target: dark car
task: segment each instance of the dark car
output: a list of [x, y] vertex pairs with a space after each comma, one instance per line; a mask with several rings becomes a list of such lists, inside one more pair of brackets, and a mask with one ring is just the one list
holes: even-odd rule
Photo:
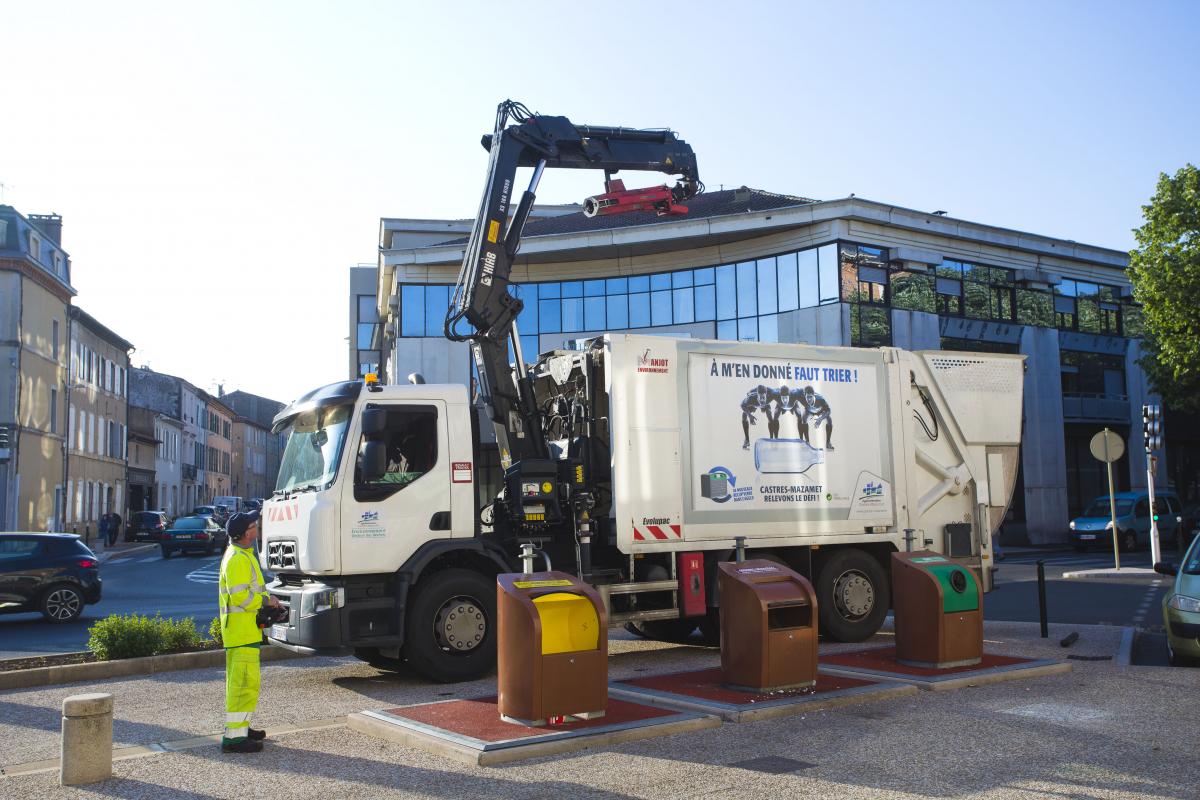
[[50, 622], [68, 622], [80, 616], [85, 605], [98, 603], [101, 598], [101, 580], [96, 556], [76, 535], [39, 533], [0, 533], [0, 613], [41, 612]]
[[134, 541], [142, 539], [158, 540], [167, 526], [167, 517], [165, 513], [160, 511], [133, 511], [126, 525], [125, 541]]
[[210, 517], [199, 515], [177, 518], [164, 533], [160, 541], [161, 552], [164, 559], [169, 558], [176, 552], [203, 551], [207, 556], [224, 549], [228, 542], [228, 536], [224, 528]]

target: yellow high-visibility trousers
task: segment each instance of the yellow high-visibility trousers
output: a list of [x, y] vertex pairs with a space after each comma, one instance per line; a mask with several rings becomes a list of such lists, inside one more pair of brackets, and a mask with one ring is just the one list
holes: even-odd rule
[[260, 648], [256, 646], [240, 646], [226, 649], [226, 718], [223, 742], [231, 744], [247, 737], [251, 716], [256, 709], [260, 690]]

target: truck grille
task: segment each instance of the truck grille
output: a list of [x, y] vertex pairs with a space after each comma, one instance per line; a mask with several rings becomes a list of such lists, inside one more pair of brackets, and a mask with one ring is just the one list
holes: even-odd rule
[[299, 567], [296, 552], [296, 542], [275, 540], [268, 543], [268, 569], [273, 570], [295, 569]]

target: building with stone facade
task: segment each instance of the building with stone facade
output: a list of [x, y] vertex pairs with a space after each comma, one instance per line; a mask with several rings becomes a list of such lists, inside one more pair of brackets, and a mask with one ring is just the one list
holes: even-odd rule
[[241, 497], [245, 500], [269, 497], [275, 483], [275, 475], [268, 475], [267, 466], [267, 441], [270, 436], [269, 431], [247, 417], [238, 415], [234, 417], [232, 429], [232, 490], [230, 494]]
[[61, 246], [62, 219], [57, 215], [22, 215], [9, 205], [0, 205], [0, 529], [37, 531], [60, 529], [66, 504], [64, 468], [67, 430], [66, 391], [68, 356], [68, 308], [75, 291], [71, 284], [71, 261]]
[[154, 427], [156, 444], [155, 477], [157, 507], [167, 512], [168, 516], [172, 518], [191, 511], [191, 505], [184, 509], [182, 504], [181, 461], [182, 456], [183, 424], [181, 420], [164, 414], [156, 414], [154, 418]]
[[215, 497], [232, 494], [232, 426], [235, 412], [219, 399], [201, 391], [200, 396], [204, 402], [206, 411], [205, 486], [204, 503], [211, 503]]
[[[190, 512], [196, 505], [205, 504], [210, 497], [207, 490], [207, 457], [208, 418], [205, 393], [182, 378], [143, 367], [129, 370], [131, 404], [180, 423], [181, 433], [179, 456], [179, 508], [182, 513]], [[155, 443], [153, 417], [148, 432]]]
[[283, 450], [286, 443], [284, 435], [271, 433], [273, 419], [284, 407], [284, 403], [247, 392], [239, 390], [222, 395], [221, 401], [236, 412], [237, 417], [258, 427], [262, 432], [264, 443], [262, 451], [265, 462], [263, 475], [266, 477], [260, 494], [236, 492], [232, 493], [248, 498], [257, 497], [268, 497], [274, 489], [278, 474]]
[[[158, 443], [155, 433], [155, 422], [158, 414], [150, 409], [130, 405], [128, 414], [127, 459], [128, 489], [128, 511], [159, 510], [156, 470], [156, 452]], [[83, 533], [82, 529], [75, 532]]]
[[[511, 277], [524, 308], [517, 321], [525, 357], [556, 348], [571, 348], [595, 334], [625, 331], [687, 337], [870, 347], [880, 346], [1016, 353], [1027, 355], [1022, 463], [1003, 542], [1066, 542], [1069, 519], [1105, 488], [1102, 466], [1088, 455], [1088, 439], [1106, 425], [1129, 443], [1115, 471], [1120, 489], [1146, 486], [1140, 405], [1156, 400], [1139, 365], [1142, 316], [1126, 276], [1128, 253], [854, 197], [823, 202], [744, 188], [706, 193], [690, 201], [688, 215], [659, 217], [649, 212], [587, 219], [577, 211], [529, 221]], [[442, 326], [467, 239], [459, 221], [384, 219], [381, 230], [376, 306], [381, 329], [378, 341], [386, 381], [397, 384], [416, 371], [430, 382], [471, 383], [472, 371], [467, 345], [445, 340]], [[430, 231], [446, 236], [431, 242]]]
[[70, 366], [66, 397], [69, 428], [67, 462], [65, 470], [68, 501], [65, 518], [67, 528], [96, 532], [100, 516], [115, 512], [124, 519], [128, 518], [126, 460], [128, 417], [127, 375], [132, 344], [112, 331], [78, 306], [69, 308], [70, 326]]

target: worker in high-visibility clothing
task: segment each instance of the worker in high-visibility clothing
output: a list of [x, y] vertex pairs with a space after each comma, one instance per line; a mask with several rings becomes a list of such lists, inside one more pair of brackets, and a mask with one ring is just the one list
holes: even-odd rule
[[257, 622], [257, 611], [265, 604], [278, 607], [280, 602], [265, 591], [265, 583], [258, 563], [255, 543], [259, 534], [259, 514], [255, 512], [233, 514], [226, 524], [230, 545], [225, 552], [220, 566], [219, 595], [221, 633], [226, 655], [226, 723], [221, 746], [224, 753], [254, 753], [262, 750], [266, 731], [250, 728], [250, 718], [257, 706], [260, 686], [260, 650], [263, 640], [262, 631]]

